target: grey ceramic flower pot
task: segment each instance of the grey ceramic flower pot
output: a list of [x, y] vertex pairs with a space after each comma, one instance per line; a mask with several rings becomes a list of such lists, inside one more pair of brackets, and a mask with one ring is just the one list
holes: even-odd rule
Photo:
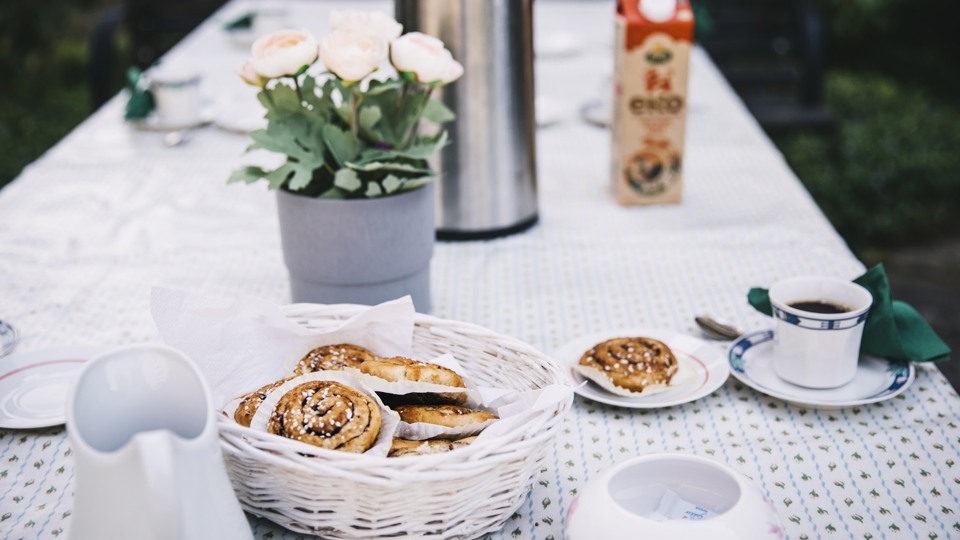
[[418, 311], [425, 312], [430, 310], [430, 265], [434, 244], [434, 185], [430, 184], [398, 195], [371, 199], [345, 200], [317, 199], [278, 190], [278, 212], [284, 258], [290, 275], [293, 302], [375, 304], [410, 294]]

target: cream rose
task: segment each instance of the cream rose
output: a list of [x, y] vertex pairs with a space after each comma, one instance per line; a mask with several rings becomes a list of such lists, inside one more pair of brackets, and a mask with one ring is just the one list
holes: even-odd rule
[[298, 72], [303, 66], [307, 66], [315, 62], [318, 56], [318, 47], [315, 38], [305, 31], [283, 30], [264, 35], [257, 39], [252, 46], [253, 59], [251, 61], [253, 71], [262, 77], [269, 78], [275, 78], [285, 76], [291, 76]]
[[320, 58], [328, 70], [347, 82], [359, 81], [377, 69], [379, 65], [386, 57], [388, 53], [388, 42], [382, 38], [369, 33], [344, 30], [338, 30], [333, 32], [320, 43]]
[[249, 60], [243, 64], [243, 66], [239, 72], [239, 75], [242, 80], [248, 84], [255, 86], [261, 87], [265, 84], [266, 80], [257, 73], [253, 66], [253, 62]]
[[419, 32], [410, 32], [391, 42], [390, 60], [398, 72], [408, 73], [412, 74], [416, 81], [425, 84], [446, 84], [454, 81], [463, 74], [463, 67], [454, 59], [441, 40]]
[[336, 31], [343, 30], [364, 33], [369, 33], [382, 38], [389, 42], [399, 37], [402, 32], [403, 26], [384, 12], [378, 11], [334, 10], [331, 15], [331, 30]]

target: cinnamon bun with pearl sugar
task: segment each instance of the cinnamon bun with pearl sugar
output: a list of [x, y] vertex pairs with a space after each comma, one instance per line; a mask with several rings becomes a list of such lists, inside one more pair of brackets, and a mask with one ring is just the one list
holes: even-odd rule
[[345, 344], [340, 344], [321, 346], [310, 351], [298, 364], [295, 369], [295, 375], [301, 375], [317, 371], [332, 370], [342, 370], [346, 368], [355, 368], [359, 369], [361, 364], [366, 361], [377, 359], [377, 356], [365, 348], [357, 345], [343, 343]]
[[283, 379], [278, 381], [268, 384], [244, 396], [240, 401], [234, 414], [234, 419], [238, 424], [249, 427], [253, 418], [260, 406], [267, 397], [267, 396], [290, 379]]
[[[667, 386], [679, 367], [677, 359], [669, 347], [662, 342], [651, 338], [639, 337], [624, 337], [611, 339], [598, 344], [584, 353], [579, 362], [578, 371], [592, 380], [599, 382], [608, 382], [620, 389], [638, 394], [648, 388]], [[607, 381], [598, 381], [602, 377]]]
[[374, 444], [381, 427], [381, 411], [375, 400], [363, 392], [334, 381], [317, 380], [303, 383], [288, 391], [281, 397], [267, 423], [268, 432], [323, 448], [362, 454]]

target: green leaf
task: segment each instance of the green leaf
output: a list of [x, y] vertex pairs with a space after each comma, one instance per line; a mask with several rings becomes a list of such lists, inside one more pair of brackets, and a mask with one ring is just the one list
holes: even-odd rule
[[444, 147], [448, 142], [448, 136], [445, 130], [435, 139], [425, 139], [411, 146], [405, 150], [396, 150], [397, 155], [414, 159], [428, 159], [440, 148]]
[[301, 93], [303, 101], [306, 105], [304, 108], [309, 110], [309, 115], [312, 119], [312, 123], [318, 125], [329, 122], [332, 115], [332, 103], [329, 99], [326, 89], [329, 83], [325, 83], [318, 94], [317, 78], [311, 76], [306, 76], [301, 85]]
[[389, 79], [385, 81], [373, 80], [370, 81], [367, 91], [365, 93], [366, 97], [376, 96], [392, 90], [398, 90], [402, 88], [403, 82], [397, 79]]
[[380, 107], [374, 105], [361, 108], [358, 115], [358, 119], [360, 128], [367, 131], [371, 130], [376, 123], [382, 118], [382, 113]]
[[[398, 105], [398, 108], [394, 116], [394, 128], [395, 132], [398, 137], [407, 137], [420, 120], [426, 106], [429, 102], [429, 92], [426, 90], [409, 90], [402, 101], [402, 105]], [[407, 142], [402, 139], [397, 139], [398, 144], [404, 144]]]
[[399, 125], [397, 124], [398, 114], [397, 108], [401, 101], [399, 88], [402, 86], [398, 83], [394, 85], [383, 87], [377, 87], [378, 93], [372, 94], [368, 91], [364, 96], [361, 110], [368, 107], [377, 107], [380, 111], [382, 121], [376, 123], [376, 130], [366, 133], [377, 142], [384, 142], [393, 145], [398, 143]]
[[300, 164], [291, 165], [294, 172], [293, 176], [288, 179], [288, 188], [294, 191], [303, 189], [307, 187], [313, 179], [313, 170]]
[[434, 179], [434, 175], [423, 176], [423, 177], [408, 179], [404, 182], [402, 189], [404, 191], [409, 191], [420, 187], [425, 185], [429, 183]]
[[233, 183], [242, 182], [248, 184], [253, 183], [265, 177], [266, 173], [262, 168], [254, 166], [246, 166], [232, 172], [228, 179], [228, 183]]
[[337, 199], [343, 199], [347, 198], [347, 194], [342, 190], [336, 187], [333, 187], [328, 190], [321, 194], [320, 193], [320, 198]]
[[342, 166], [355, 159], [358, 155], [360, 151], [360, 141], [350, 132], [343, 130], [332, 124], [325, 124], [321, 131], [323, 140], [336, 161]]
[[367, 187], [365, 194], [364, 192], [365, 197], [370, 198], [381, 196], [383, 194], [383, 190], [381, 188], [378, 184], [374, 182], [370, 182]]
[[436, 151], [444, 146], [448, 143], [448, 138], [446, 132], [442, 132], [438, 137], [420, 139], [414, 144], [405, 150], [399, 149], [387, 149], [371, 148], [364, 150], [361, 154], [360, 158], [355, 161], [359, 164], [365, 164], [375, 162], [386, 162], [397, 161], [403, 159], [422, 161], [429, 159]]
[[292, 172], [288, 166], [285, 164], [274, 170], [267, 172], [265, 177], [268, 182], [268, 189], [275, 190], [279, 188], [286, 182], [288, 178], [292, 176]]
[[393, 193], [399, 190], [403, 183], [400, 179], [395, 176], [391, 174], [384, 178], [381, 183], [386, 193], [389, 194]]
[[456, 117], [455, 113], [439, 100], [431, 99], [426, 104], [423, 110], [423, 118], [438, 124], [442, 124], [454, 120]]
[[432, 171], [428, 168], [400, 162], [381, 162], [359, 163], [347, 162], [346, 166], [358, 171], [362, 171], [366, 172], [383, 170], [387, 171], [406, 172], [424, 174], [432, 174]]
[[267, 172], [265, 177], [268, 181], [268, 189], [275, 190], [288, 183], [292, 189], [299, 189], [308, 184], [312, 176], [311, 172], [299, 166], [299, 163], [288, 161], [273, 171]]
[[362, 187], [362, 183], [354, 170], [347, 168], [336, 171], [334, 178], [334, 185], [348, 192], [354, 192]]
[[258, 94], [258, 99], [267, 111], [265, 118], [270, 121], [283, 120], [291, 116], [302, 116], [306, 111], [303, 107], [299, 96], [294, 88], [285, 84], [277, 82], [271, 87], [264, 87]]
[[266, 128], [252, 131], [249, 136], [259, 148], [293, 157], [305, 163], [312, 163], [317, 166], [322, 165], [323, 159], [319, 152], [312, 151], [303, 141], [310, 141], [309, 137], [297, 137], [295, 131], [309, 131], [309, 126], [303, 125], [298, 130], [294, 122], [271, 122]]

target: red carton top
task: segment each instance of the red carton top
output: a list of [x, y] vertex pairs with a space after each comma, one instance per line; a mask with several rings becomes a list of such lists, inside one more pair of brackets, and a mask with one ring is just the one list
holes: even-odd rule
[[626, 31], [626, 46], [628, 50], [639, 46], [651, 33], [660, 32], [668, 34], [676, 40], [693, 41], [694, 19], [689, 0], [677, 0], [677, 8], [673, 18], [663, 22], [654, 22], [647, 19], [640, 13], [640, 4], [642, 0], [618, 0], [617, 12], [626, 19], [627, 26]]

